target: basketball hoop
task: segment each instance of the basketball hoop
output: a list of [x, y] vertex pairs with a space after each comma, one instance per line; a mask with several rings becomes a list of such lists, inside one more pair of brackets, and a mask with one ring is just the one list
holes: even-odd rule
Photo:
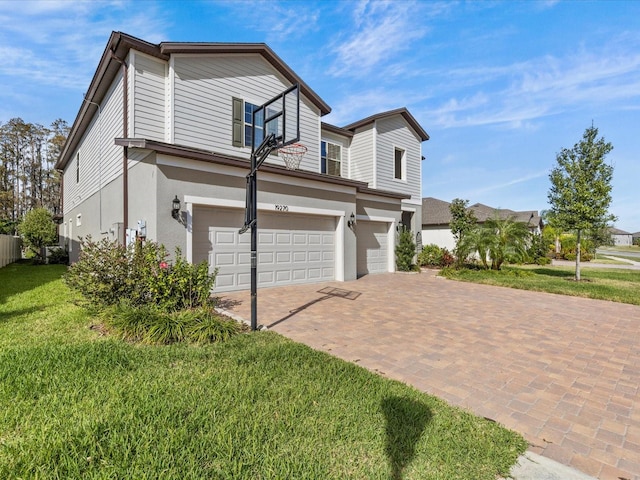
[[284, 159], [285, 167], [289, 170], [297, 170], [301, 162], [302, 158], [307, 152], [307, 147], [298, 143], [294, 143], [289, 145], [282, 147], [278, 149], [279, 155]]

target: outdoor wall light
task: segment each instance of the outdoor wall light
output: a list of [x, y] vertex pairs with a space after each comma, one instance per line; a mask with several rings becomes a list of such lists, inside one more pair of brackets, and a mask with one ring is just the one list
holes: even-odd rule
[[349, 228], [350, 228], [354, 227], [356, 223], [356, 219], [354, 213], [352, 212], [349, 219], [347, 223]]
[[172, 202], [172, 208], [171, 212], [172, 216], [174, 219], [178, 219], [180, 212], [181, 204], [179, 199], [177, 195], [176, 195]]

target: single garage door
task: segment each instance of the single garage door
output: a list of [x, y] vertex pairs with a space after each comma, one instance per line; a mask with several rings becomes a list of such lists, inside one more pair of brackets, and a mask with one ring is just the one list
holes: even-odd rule
[[[335, 276], [335, 219], [331, 217], [266, 212], [260, 211], [258, 217], [258, 285], [262, 287], [333, 280]], [[212, 269], [218, 267], [214, 292], [220, 292], [246, 289], [250, 289], [250, 230], [240, 236], [238, 231], [244, 222], [244, 211], [237, 209], [232, 209], [205, 207], [196, 207], [194, 211], [193, 226], [193, 262], [207, 260]]]
[[358, 221], [356, 228], [357, 246], [357, 273], [358, 277], [369, 274], [388, 272], [388, 224], [383, 222]]

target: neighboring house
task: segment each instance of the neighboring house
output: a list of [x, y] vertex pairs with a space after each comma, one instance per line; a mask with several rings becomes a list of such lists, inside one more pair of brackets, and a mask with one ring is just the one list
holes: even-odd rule
[[638, 232], [632, 233], [632, 241], [634, 245], [638, 245], [640, 241], [640, 231]]
[[[452, 251], [455, 247], [455, 240], [449, 226], [451, 220], [450, 203], [431, 197], [422, 198], [422, 245], [434, 244]], [[537, 211], [515, 211], [507, 209], [498, 209], [477, 203], [468, 207], [468, 210], [472, 210], [478, 220], [478, 224], [482, 224], [488, 219], [497, 214], [500, 218], [512, 218], [516, 221], [526, 223], [531, 233], [541, 233], [543, 226], [543, 222]]]
[[611, 227], [609, 230], [614, 246], [631, 246], [633, 243], [633, 234], [616, 228]]
[[[395, 231], [401, 223], [418, 232], [421, 226], [421, 144], [430, 138], [406, 108], [380, 113], [341, 128], [320, 121], [331, 108], [265, 44], [215, 43], [150, 43], [116, 31], [110, 37], [56, 166], [63, 172], [63, 224], [60, 232], [74, 262], [78, 257], [78, 237], [108, 238], [121, 241], [144, 238], [162, 243], [172, 252], [178, 246], [191, 262], [207, 261], [212, 269], [219, 268], [215, 291], [246, 289], [250, 284], [250, 234], [238, 235], [244, 221], [246, 175], [249, 171], [251, 110], [296, 83], [300, 84], [300, 141], [309, 149], [297, 171], [287, 171], [278, 155], [271, 155], [258, 173], [258, 274], [260, 286], [352, 279], [368, 273], [395, 271]], [[172, 215], [172, 201], [177, 198], [180, 208]]]

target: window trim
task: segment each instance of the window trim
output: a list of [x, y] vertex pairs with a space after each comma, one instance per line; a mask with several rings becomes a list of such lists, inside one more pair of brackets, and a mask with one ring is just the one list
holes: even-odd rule
[[[344, 146], [340, 143], [333, 141], [321, 139], [320, 152], [320, 173], [326, 175], [330, 175], [334, 176], [343, 177], [342, 171], [343, 163], [343, 152]], [[334, 159], [328, 157], [328, 146], [329, 144], [339, 148], [339, 160]], [[339, 171], [338, 175], [334, 174], [328, 173], [329, 170], [328, 165], [328, 161], [330, 161], [338, 163]], [[323, 148], [323, 144], [325, 144], [325, 156], [322, 155]]]
[[[394, 180], [406, 182], [407, 164], [407, 150], [400, 147], [394, 146], [393, 164], [394, 174], [393, 178]], [[398, 160], [397, 155], [400, 151], [401, 155], [400, 162], [400, 173], [398, 170]], [[398, 177], [398, 172], [400, 175]]]

